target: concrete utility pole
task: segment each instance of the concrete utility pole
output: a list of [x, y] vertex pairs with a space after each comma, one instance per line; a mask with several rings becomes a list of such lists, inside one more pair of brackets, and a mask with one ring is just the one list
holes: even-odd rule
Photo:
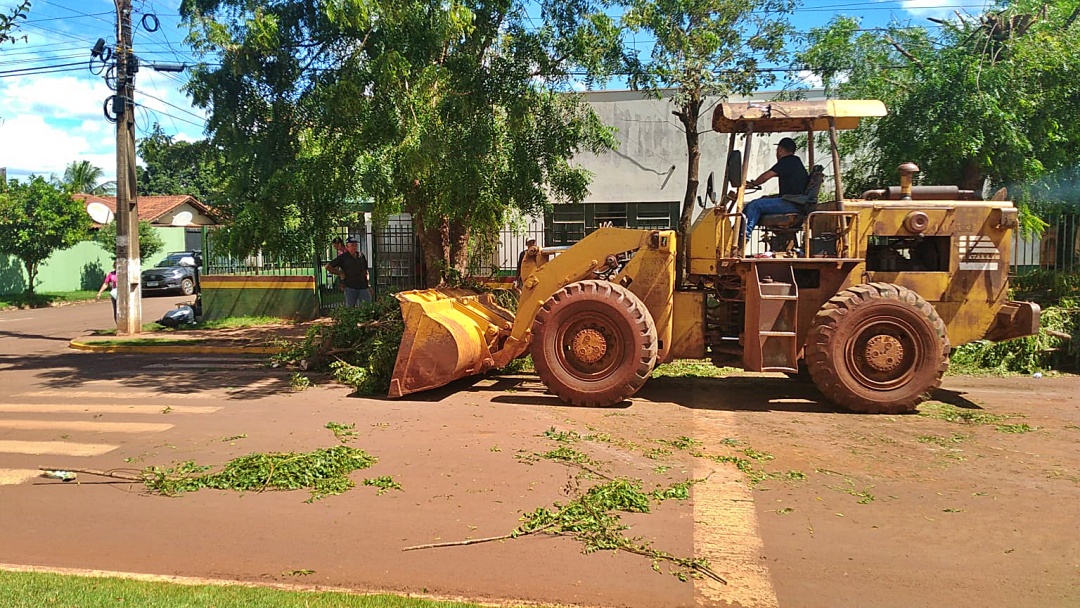
[[117, 93], [114, 109], [117, 118], [116, 143], [117, 176], [116, 189], [116, 253], [118, 282], [117, 329], [119, 334], [140, 334], [142, 324], [141, 289], [141, 269], [138, 238], [138, 219], [134, 121], [134, 77], [139, 65], [132, 51], [131, 0], [114, 0], [117, 12], [117, 41], [116, 54]]

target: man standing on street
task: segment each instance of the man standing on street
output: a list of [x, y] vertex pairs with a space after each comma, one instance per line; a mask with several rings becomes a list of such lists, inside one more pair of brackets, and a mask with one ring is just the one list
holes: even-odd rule
[[341, 278], [344, 284], [345, 302], [346, 307], [356, 307], [361, 301], [368, 302], [372, 301], [372, 296], [369, 283], [367, 259], [363, 253], [359, 251], [359, 243], [355, 238], [349, 237], [345, 243], [346, 251], [333, 260], [326, 264], [325, 269]]

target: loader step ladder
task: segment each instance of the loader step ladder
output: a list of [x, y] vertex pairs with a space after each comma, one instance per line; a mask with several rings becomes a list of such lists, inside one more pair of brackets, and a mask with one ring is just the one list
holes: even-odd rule
[[747, 291], [744, 343], [745, 347], [744, 365], [747, 370], [758, 371], [796, 373], [798, 369], [797, 316], [798, 308], [798, 289], [791, 264], [757, 263], [753, 264]]

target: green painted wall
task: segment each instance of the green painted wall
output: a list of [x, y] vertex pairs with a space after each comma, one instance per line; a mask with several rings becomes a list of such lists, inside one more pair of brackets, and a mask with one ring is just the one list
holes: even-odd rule
[[315, 290], [314, 281], [282, 283], [282, 279], [300, 279], [295, 276], [271, 276], [243, 277], [218, 275], [203, 277], [202, 288], [203, 320], [211, 320], [233, 317], [256, 316], [268, 316], [302, 321], [317, 318], [319, 314], [319, 303]]
[[[113, 255], [94, 241], [84, 241], [69, 249], [56, 252], [42, 264], [38, 274], [37, 292], [63, 292], [83, 290], [98, 290], [105, 275], [112, 267]], [[0, 294], [20, 293], [26, 291], [28, 279], [22, 263], [18, 258], [0, 255]], [[154, 228], [164, 244], [163, 250], [148, 260], [142, 260], [143, 267], [148, 268], [162, 259], [167, 252], [185, 250], [185, 229], [181, 227]]]

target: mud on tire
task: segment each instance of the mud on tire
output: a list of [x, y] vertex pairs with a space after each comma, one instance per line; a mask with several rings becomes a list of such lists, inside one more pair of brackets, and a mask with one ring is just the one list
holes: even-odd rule
[[816, 315], [808, 332], [805, 350], [806, 362], [815, 385], [830, 400], [855, 412], [893, 414], [913, 412], [918, 404], [926, 400], [939, 385], [948, 365], [950, 346], [944, 323], [931, 304], [909, 289], [888, 283], [871, 283], [852, 287], [831, 298]]
[[533, 323], [530, 351], [537, 373], [549, 390], [561, 399], [574, 405], [593, 406], [609, 406], [630, 397], [640, 389], [656, 364], [658, 339], [654, 322], [646, 307], [633, 293], [617, 284], [601, 280], [586, 280], [567, 285], [551, 296], [539, 311]]

